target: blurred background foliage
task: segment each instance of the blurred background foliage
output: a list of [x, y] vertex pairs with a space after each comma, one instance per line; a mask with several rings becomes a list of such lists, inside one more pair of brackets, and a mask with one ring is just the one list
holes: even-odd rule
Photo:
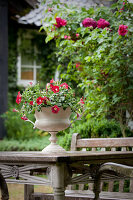
[[[117, 35], [114, 38], [112, 32], [108, 33], [107, 30], [103, 31], [103, 39], [101, 33], [98, 33], [95, 29], [91, 39], [86, 35], [85, 30], [79, 29], [79, 34], [86, 36], [82, 44], [78, 41], [74, 43], [71, 40], [67, 41], [63, 38], [67, 32], [62, 31], [61, 42], [59, 38], [55, 42], [55, 38], [51, 38], [49, 43], [45, 43], [46, 35], [45, 31], [41, 33], [37, 30], [32, 32], [32, 45], [36, 44], [39, 50], [38, 58], [42, 67], [39, 76], [42, 87], [45, 87], [47, 82], [54, 77], [57, 66], [60, 71], [61, 78], [74, 88], [77, 95], [82, 96], [86, 92], [87, 99], [93, 98], [93, 104], [88, 103], [88, 108], [90, 105], [90, 110], [91, 114], [94, 113], [94, 117], [90, 117], [90, 113], [80, 121], [76, 121], [71, 127], [62, 132], [58, 133], [59, 143], [62, 146], [68, 151], [70, 148], [71, 138], [73, 133], [78, 132], [83, 138], [100, 137], [122, 137], [123, 135], [119, 120], [111, 116], [114, 112], [116, 108], [121, 108], [122, 105], [117, 95], [119, 95], [119, 83], [113, 80], [118, 80], [117, 76], [121, 76], [121, 72], [116, 70], [124, 67], [124, 56], [122, 57], [118, 51], [124, 49], [124, 55], [129, 52], [130, 58], [126, 57], [127, 62], [129, 65], [129, 72], [127, 78], [131, 80], [132, 76], [132, 63], [131, 65], [132, 57], [131, 58], [132, 50], [132, 39], [127, 37], [123, 38]], [[24, 43], [24, 46], [19, 45], [19, 50], [17, 47], [17, 41], [18, 33], [23, 40], [23, 34], [21, 34], [27, 30], [17, 30], [17, 27], [9, 27], [9, 74], [8, 78], [9, 84], [8, 102], [9, 106], [9, 110], [3, 116], [5, 120], [5, 124], [7, 131], [7, 136], [4, 140], [0, 142], [0, 150], [16, 150], [42, 150], [49, 143], [48, 139], [49, 137], [48, 133], [35, 129], [33, 129], [33, 125], [20, 119], [20, 116], [16, 113], [12, 111], [15, 106], [15, 100], [18, 91], [22, 91], [23, 87], [17, 86], [17, 69], [16, 65], [19, 52], [23, 52], [28, 47], [28, 43]], [[81, 14], [75, 16], [74, 20], [78, 19], [78, 23], [82, 18], [95, 16], [96, 21], [100, 18], [106, 18], [112, 25], [113, 31], [118, 28], [118, 24], [124, 20], [124, 22], [128, 21], [129, 28], [129, 37], [133, 31], [130, 25], [132, 23], [130, 14], [132, 6], [129, 13], [128, 10], [121, 11], [125, 13], [115, 13], [118, 15], [113, 18], [109, 8], [101, 7], [95, 10], [91, 7], [89, 10], [81, 9]], [[109, 82], [109, 87], [111, 87], [118, 91], [116, 96], [112, 94], [112, 98], [105, 98], [101, 95], [108, 91], [108, 88], [105, 82]], [[110, 50], [107, 43], [111, 43], [111, 39], [116, 44], [111, 53], [108, 58], [106, 53]], [[94, 54], [95, 58], [92, 63], [92, 58], [87, 55], [90, 44], [93, 48], [91, 53]], [[104, 113], [104, 109], [112, 102], [112, 106], [110, 109], [111, 115]], [[132, 137], [132, 132], [126, 125], [125, 130], [126, 137]], [[81, 61], [81, 65], [82, 69], [80, 71], [76, 67], [76, 62]], [[125, 87], [126, 84], [121, 82], [125, 89], [122, 91], [122, 98], [125, 99], [124, 91], [128, 92]], [[102, 68], [108, 76], [104, 77], [101, 73], [100, 64]], [[96, 112], [100, 112], [101, 116], [100, 118], [94, 118]], [[81, 53], [80, 57], [74, 55], [75, 50]], [[104, 43], [107, 38], [107, 34], [111, 34], [107, 42], [105, 47]], [[103, 49], [98, 50], [96, 44], [98, 41], [98, 48], [101, 44]], [[120, 2], [112, 8], [115, 10], [117, 6], [121, 6]], [[74, 10], [70, 15], [70, 17], [76, 14]], [[85, 54], [86, 59], [82, 59], [82, 54]], [[34, 121], [34, 116], [29, 116], [30, 119]], [[123, 107], [124, 115], [125, 113], [125, 103]], [[72, 60], [69, 59], [72, 54]], [[132, 84], [130, 88], [130, 91], [132, 90]], [[129, 92], [131, 100], [132, 95]], [[106, 66], [104, 62], [108, 62]], [[103, 90], [99, 87], [103, 86]], [[130, 47], [130, 52], [127, 47]], [[91, 77], [91, 80], [86, 80]], [[77, 83], [80, 86], [77, 88]], [[115, 83], [118, 86], [115, 88]], [[72, 28], [76, 30], [75, 26]], [[56, 46], [58, 46], [58, 52]], [[119, 61], [122, 58], [120, 62]]]

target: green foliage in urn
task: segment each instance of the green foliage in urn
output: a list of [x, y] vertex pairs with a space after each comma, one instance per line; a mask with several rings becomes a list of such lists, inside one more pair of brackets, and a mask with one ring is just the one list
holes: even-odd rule
[[[51, 13], [45, 18], [43, 27], [47, 34], [46, 43], [53, 39], [56, 39], [56, 45], [58, 48], [58, 52], [57, 52], [60, 70], [63, 70], [62, 79], [71, 80], [77, 83], [78, 85], [85, 94], [87, 100], [86, 117], [88, 119], [92, 117], [98, 118], [107, 117], [113, 118], [119, 121], [123, 136], [125, 136], [125, 131], [129, 120], [133, 120], [133, 47], [133, 5], [126, 0], [120, 0], [110, 8], [100, 7], [95, 9], [91, 8], [87, 11], [84, 7], [80, 9], [72, 7], [69, 7], [65, 4], [56, 4], [55, 0], [46, 11]], [[126, 114], [127, 110], [130, 118], [126, 119]], [[66, 62], [66, 68], [63, 63]]]
[[75, 95], [74, 90], [66, 83], [61, 81], [55, 81], [52, 79], [49, 84], [48, 82], [45, 89], [41, 89], [39, 83], [35, 85], [32, 84], [32, 82], [30, 82], [28, 87], [24, 90], [22, 94], [21, 94], [19, 90], [16, 100], [17, 105], [18, 103], [18, 110], [14, 109], [14, 112], [20, 112], [21, 116], [22, 115], [21, 119], [25, 120], [29, 120], [28, 119], [26, 116], [29, 114], [34, 114], [36, 110], [41, 112], [41, 108], [44, 107], [51, 107], [51, 112], [55, 113], [56, 114], [60, 111], [60, 107], [63, 107], [64, 111], [67, 107], [70, 107], [72, 112], [76, 112], [77, 113], [77, 117], [80, 117], [80, 114], [78, 114], [83, 112], [84, 99], [82, 97], [80, 100], [75, 97]]

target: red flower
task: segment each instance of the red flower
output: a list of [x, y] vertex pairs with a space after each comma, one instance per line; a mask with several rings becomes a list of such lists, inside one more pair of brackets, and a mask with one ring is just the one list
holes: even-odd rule
[[58, 17], [56, 17], [56, 23], [58, 23], [53, 25], [56, 26], [58, 28], [63, 27], [61, 26], [66, 26], [67, 22], [65, 19], [62, 19]]
[[82, 22], [83, 26], [86, 27], [91, 27], [96, 28], [97, 26], [97, 22], [91, 18], [85, 18]]
[[59, 86], [61, 87], [65, 87], [64, 88], [68, 89], [68, 84], [67, 83], [63, 83]]
[[126, 25], [119, 25], [118, 34], [122, 36], [126, 35], [128, 31], [127, 28], [129, 27]]
[[54, 105], [51, 109], [53, 113], [58, 113], [60, 109], [57, 105]]
[[28, 120], [28, 118], [24, 115], [24, 116], [20, 118], [23, 120]]
[[48, 98], [47, 97], [43, 97], [43, 100], [44, 104], [48, 104], [47, 103]]
[[21, 100], [21, 95], [19, 90], [16, 100], [16, 103], [19, 104], [20, 104]]
[[83, 98], [84, 97], [81, 98], [79, 103], [81, 104], [85, 104]]
[[76, 63], [76, 68], [79, 68], [80, 67], [80, 63]]
[[44, 99], [42, 97], [38, 97], [36, 100], [36, 102], [38, 105], [42, 104]]
[[53, 86], [52, 84], [51, 90], [55, 93], [59, 92], [59, 86]]
[[28, 104], [33, 105], [33, 101], [29, 101], [31, 102]]
[[104, 29], [104, 28], [109, 26], [111, 24], [109, 22], [104, 19], [100, 18], [97, 22], [97, 27], [100, 28]]

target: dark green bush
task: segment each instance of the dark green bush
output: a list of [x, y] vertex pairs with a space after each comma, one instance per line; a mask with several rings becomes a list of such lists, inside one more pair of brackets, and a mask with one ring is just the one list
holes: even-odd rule
[[[39, 137], [43, 136], [43, 132], [41, 130], [37, 129], [33, 129], [33, 125], [29, 122], [23, 121], [20, 116], [17, 112], [13, 112], [12, 110], [14, 109], [11, 109], [8, 111], [4, 114], [3, 113], [3, 117], [5, 120], [5, 125], [7, 132], [7, 138], [20, 140], [24, 139], [23, 140], [29, 139], [35, 137]], [[35, 120], [33, 115], [27, 117], [33, 121], [35, 121]]]
[[[72, 134], [75, 133], [79, 133], [82, 139], [83, 138], [95, 138], [102, 137], [100, 138], [113, 137], [122, 137], [122, 133], [121, 132], [119, 123], [114, 120], [103, 119], [101, 120], [88, 119], [86, 122], [84, 118], [83, 120], [79, 121], [77, 121], [74, 125], [73, 123], [73, 127], [68, 129], [65, 131], [63, 132], [65, 133], [64, 137], [60, 143], [67, 151], [68, 149], [69, 151], [71, 142]], [[126, 135], [130, 137], [131, 135], [132, 137], [132, 132], [128, 129], [126, 131]]]

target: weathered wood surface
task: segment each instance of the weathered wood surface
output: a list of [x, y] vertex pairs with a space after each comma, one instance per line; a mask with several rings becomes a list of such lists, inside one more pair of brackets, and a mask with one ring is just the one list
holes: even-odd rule
[[82, 162], [91, 164], [95, 163], [113, 162], [117, 161], [117, 163], [121, 163], [126, 164], [133, 165], [133, 153], [132, 151], [126, 152], [118, 151], [114, 152], [110, 151], [102, 152], [95, 152], [85, 151], [87, 152], [82, 151], [78, 151], [74, 152], [69, 151], [65, 153], [52, 154], [48, 153], [36, 152], [24, 152], [26, 153], [20, 152], [0, 152], [0, 163], [7, 163], [12, 165], [15, 164], [20, 164], [18, 165], [30, 163], [31, 164], [37, 164], [59, 163], [65, 162], [66, 163]]

